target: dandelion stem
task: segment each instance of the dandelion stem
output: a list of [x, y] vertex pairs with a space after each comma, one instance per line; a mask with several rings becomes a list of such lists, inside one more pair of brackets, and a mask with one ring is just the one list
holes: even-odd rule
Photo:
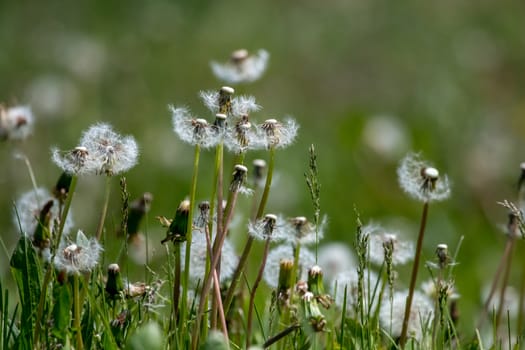
[[503, 308], [504, 310], [505, 295], [509, 277], [512, 262], [514, 243], [515, 239], [509, 235], [511, 241], [511, 245], [509, 254], [508, 254], [502, 281], [500, 294], [499, 299], [498, 310], [496, 318], [496, 323], [498, 327], [499, 325]]
[[[226, 295], [224, 303], [224, 309], [226, 313], [228, 313], [232, 302], [236, 287], [244, 270], [253, 244], [254, 238], [250, 235], [248, 238], [237, 266], [232, 277], [231, 283]], [[264, 212], [268, 198], [272, 181], [275, 159], [275, 150], [272, 146], [270, 149], [270, 156], [267, 175], [265, 185], [256, 215], [256, 219], [261, 218]]]
[[262, 279], [271, 242], [271, 237], [267, 237], [265, 245], [262, 260], [257, 276], [250, 292], [250, 298], [248, 306], [248, 313], [246, 335], [246, 350], [250, 347], [251, 336], [252, 326], [253, 313], [255, 301], [255, 297], [256, 291], [261, 280]]
[[105, 191], [105, 196], [103, 205], [99, 222], [97, 227], [96, 234], [96, 238], [99, 242], [100, 241], [104, 227], [105, 219], [106, 217], [109, 204], [110, 194], [110, 188], [111, 176], [107, 176], [106, 178]]
[[193, 170], [192, 180], [190, 194], [190, 204], [188, 216], [186, 238], [185, 267], [182, 284], [183, 291], [182, 292], [182, 298], [180, 314], [180, 322], [181, 335], [187, 335], [185, 329], [186, 325], [187, 302], [190, 265], [191, 249], [192, 236], [194, 207], [196, 193], [200, 152], [200, 146], [198, 143], [195, 147]]
[[79, 278], [78, 274], [73, 274], [73, 292], [74, 294], [73, 299], [74, 307], [73, 305], [74, 311], [74, 324], [76, 339], [76, 349], [83, 350], [83, 344], [81, 328], [81, 321], [80, 317], [81, 313], [80, 307], [80, 298], [79, 294], [80, 290], [79, 283]]
[[173, 295], [173, 324], [176, 324], [178, 319], [179, 304], [180, 298], [180, 293], [181, 271], [181, 242], [175, 242], [175, 268], [174, 272]]
[[400, 348], [403, 349], [406, 343], [407, 339], [408, 324], [411, 312], [412, 301], [416, 283], [419, 266], [419, 262], [421, 254], [422, 247], [428, 213], [429, 203], [428, 201], [424, 203], [420, 226], [417, 243], [416, 250], [411, 277], [409, 289], [408, 294], [406, 301], [405, 312], [402, 327], [402, 331], [400, 337]]

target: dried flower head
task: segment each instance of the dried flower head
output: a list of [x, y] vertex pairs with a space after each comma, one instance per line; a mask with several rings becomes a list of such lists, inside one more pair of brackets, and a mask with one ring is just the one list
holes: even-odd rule
[[285, 148], [294, 142], [298, 130], [298, 126], [294, 119], [288, 118], [282, 123], [274, 119], [269, 119], [257, 126], [258, 142], [259, 146], [264, 149], [277, 148]]
[[[280, 261], [285, 259], [294, 260], [294, 249], [288, 245], [280, 245], [271, 250], [267, 258], [266, 267], [264, 271], [263, 277], [267, 284], [273, 288], [277, 288], [280, 264]], [[306, 280], [307, 278], [307, 270], [315, 264], [315, 257], [309, 250], [302, 248], [299, 254], [299, 268], [300, 274], [298, 275], [299, 279]]]
[[75, 243], [68, 242], [67, 239], [63, 239], [59, 245], [59, 249], [56, 255], [55, 262], [57, 270], [66, 272], [69, 274], [77, 274], [83, 272], [90, 272], [98, 263], [102, 247], [95, 238], [88, 239], [81, 230], [79, 230], [76, 239]]
[[270, 239], [273, 242], [277, 242], [281, 241], [285, 239], [287, 235], [286, 231], [287, 223], [281, 216], [277, 216], [273, 214], [268, 214], [264, 216], [264, 218], [260, 219], [255, 222], [250, 222], [248, 226], [248, 231], [251, 236], [258, 240], [263, 241]]
[[[412, 306], [408, 322], [408, 336], [413, 338], [419, 342], [423, 342], [423, 336], [430, 327], [433, 317], [434, 304], [432, 300], [424, 294], [416, 290], [413, 297]], [[381, 326], [388, 332], [388, 330], [393, 338], [399, 337], [401, 334], [406, 302], [408, 291], [402, 292], [395, 292], [392, 298], [392, 305], [389, 298], [384, 298], [381, 305], [379, 317]]]
[[30, 107], [21, 105], [7, 108], [0, 104], [0, 140], [24, 140], [31, 134], [34, 122], [34, 118]]
[[[49, 232], [55, 232], [59, 226], [55, 226], [59, 221], [59, 201], [54, 197], [50, 193], [46, 188], [38, 188], [35, 190], [31, 190], [21, 195], [15, 202], [16, 209], [13, 213], [13, 222], [16, 227], [20, 227], [23, 234], [33, 240], [33, 236], [38, 226], [42, 224], [39, 218], [42, 210], [45, 204], [51, 201], [52, 205], [49, 210], [48, 228]], [[64, 226], [64, 234], [68, 234], [74, 225], [71, 211], [70, 211]]]
[[86, 148], [94, 161], [96, 166], [94, 172], [98, 174], [105, 174], [109, 176], [116, 175], [126, 171], [136, 165], [138, 156], [138, 147], [135, 139], [131, 136], [122, 136], [118, 134], [113, 130], [112, 126], [106, 123], [97, 123], [84, 132], [80, 141], [80, 145]]
[[440, 176], [439, 171], [426, 161], [422, 159], [419, 154], [410, 153], [402, 160], [397, 170], [399, 183], [402, 189], [410, 196], [418, 200], [423, 202], [440, 201], [446, 199], [450, 196], [450, 185], [447, 176]]
[[248, 51], [244, 49], [240, 49], [233, 52], [228, 62], [222, 64], [214, 61], [210, 62], [210, 65], [215, 76], [219, 79], [228, 83], [248, 83], [258, 80], [266, 70], [269, 58], [269, 54], [266, 50], [260, 49], [256, 54], [250, 55]]
[[414, 257], [414, 246], [412, 242], [400, 240], [397, 235], [398, 234], [387, 232], [382, 226], [374, 224], [370, 224], [362, 227], [362, 233], [369, 235], [369, 258], [371, 262], [377, 265], [381, 265], [384, 261], [385, 255], [384, 247], [386, 243], [392, 247], [392, 265], [401, 265], [411, 261]]
[[214, 147], [217, 143], [219, 139], [211, 126], [205, 119], [197, 118], [192, 117], [189, 110], [185, 108], [176, 108], [173, 106], [169, 106], [172, 116], [173, 129], [182, 141], [192, 145], [198, 145], [204, 148]]

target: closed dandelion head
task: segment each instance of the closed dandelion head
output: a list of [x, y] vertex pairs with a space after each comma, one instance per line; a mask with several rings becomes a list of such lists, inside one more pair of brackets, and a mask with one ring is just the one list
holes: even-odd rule
[[34, 117], [30, 107], [21, 105], [7, 108], [0, 104], [0, 140], [24, 140], [32, 133], [34, 122]]
[[80, 146], [85, 147], [93, 163], [89, 164], [93, 167], [92, 171], [97, 174], [104, 174], [111, 176], [124, 172], [136, 165], [138, 158], [138, 146], [134, 138], [130, 136], [123, 137], [115, 132], [110, 124], [103, 123], [99, 123], [92, 126], [87, 130], [83, 134], [80, 141]]
[[283, 240], [286, 236], [286, 221], [282, 217], [271, 214], [266, 214], [264, 218], [260, 219], [255, 222], [250, 222], [248, 226], [248, 231], [251, 236], [256, 239], [262, 241], [270, 240], [273, 242], [278, 242]]
[[[21, 232], [32, 240], [34, 240], [34, 235], [38, 228], [46, 229], [51, 233], [55, 232], [58, 228], [57, 224], [60, 220], [59, 213], [59, 202], [46, 188], [38, 188], [35, 190], [31, 190], [21, 195], [15, 202], [15, 209], [13, 213], [13, 222], [16, 227], [21, 229]], [[64, 225], [63, 233], [67, 235], [74, 225], [71, 210]], [[48, 210], [49, 219], [44, 222], [40, 219], [41, 213], [46, 204], [50, 206]], [[47, 227], [42, 227], [43, 224]]]
[[425, 202], [440, 201], [446, 199], [450, 196], [450, 185], [447, 176], [440, 176], [439, 171], [433, 167], [426, 161], [421, 158], [419, 154], [410, 153], [404, 158], [397, 170], [399, 183], [402, 189], [411, 197], [420, 201]]
[[233, 52], [232, 53], [228, 62], [223, 63], [219, 63], [215, 61], [210, 62], [213, 73], [218, 79], [228, 83], [249, 83], [258, 80], [266, 70], [269, 58], [269, 53], [265, 50], [261, 49], [256, 53], [251, 55], [246, 49], [240, 49]]
[[[294, 257], [294, 249], [288, 245], [280, 245], [271, 250], [268, 255], [263, 277], [265, 281], [270, 287], [277, 288], [280, 265], [281, 260], [291, 260], [293, 265]], [[303, 280], [307, 279], [307, 270], [315, 264], [315, 257], [309, 250], [302, 248], [299, 253], [299, 267], [297, 271], [300, 271], [299, 279]]]
[[60, 271], [64, 271], [70, 274], [78, 274], [84, 272], [90, 272], [98, 263], [102, 247], [95, 238], [88, 239], [81, 230], [79, 230], [75, 242], [68, 242], [67, 239], [63, 239], [60, 244], [55, 260], [56, 268]]
[[205, 119], [197, 118], [192, 117], [189, 110], [185, 108], [176, 108], [170, 105], [170, 110], [172, 114], [172, 119], [173, 129], [182, 141], [192, 145], [198, 145], [204, 148], [214, 147], [218, 141], [216, 134]]
[[294, 119], [289, 118], [282, 123], [274, 119], [268, 119], [257, 127], [258, 143], [261, 148], [269, 149], [272, 148], [285, 148], [290, 145], [294, 141], [297, 134], [298, 126]]
[[399, 239], [397, 234], [389, 232], [379, 225], [374, 224], [370, 224], [362, 227], [362, 233], [369, 235], [369, 256], [370, 262], [377, 265], [381, 265], [385, 259], [385, 245], [387, 249], [391, 249], [392, 257], [392, 265], [400, 265], [405, 264], [414, 258], [414, 246], [412, 242]]
[[255, 159], [253, 162], [253, 177], [255, 186], [260, 188], [264, 187], [265, 181], [265, 172], [267, 165], [265, 160], [261, 159]]
[[[415, 290], [413, 297], [412, 306], [408, 322], [408, 336], [419, 342], [423, 341], [424, 330], [428, 330], [433, 319], [433, 315], [434, 305], [432, 300], [424, 294]], [[398, 338], [401, 334], [406, 302], [408, 291], [403, 292], [395, 292], [392, 298], [392, 305], [389, 298], [384, 298], [381, 305], [379, 317], [380, 323], [384, 330], [390, 331], [391, 337]]]
[[250, 194], [250, 190], [244, 187], [246, 181], [248, 168], [243, 165], [238, 164], [234, 166], [234, 171], [232, 175], [232, 179], [229, 188], [230, 192], [239, 192], [243, 193]]

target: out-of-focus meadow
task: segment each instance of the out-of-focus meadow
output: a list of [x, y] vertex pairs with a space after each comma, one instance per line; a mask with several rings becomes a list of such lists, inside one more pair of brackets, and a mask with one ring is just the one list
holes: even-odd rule
[[[166, 231], [153, 219], [158, 215], [172, 216], [178, 204], [189, 191], [193, 151], [173, 134], [168, 104], [185, 105], [210, 120], [196, 93], [225, 85], [212, 76], [209, 60], [225, 61], [234, 49], [245, 48], [252, 51], [263, 48], [270, 52], [269, 68], [262, 79], [254, 83], [235, 86], [236, 92], [254, 95], [263, 107], [259, 119], [293, 115], [301, 126], [297, 144], [277, 154], [275, 189], [271, 193], [268, 210], [288, 216], [311, 216], [312, 207], [303, 174], [307, 167], [309, 144], [316, 144], [322, 188], [321, 207], [330, 220], [325, 239], [352, 243], [355, 232], [355, 205], [365, 223], [372, 220], [399, 231], [404, 237], [415, 239], [422, 206], [404, 195], [397, 184], [396, 168], [400, 159], [409, 151], [420, 151], [451, 179], [453, 186], [451, 199], [431, 205], [424, 257], [431, 260], [437, 243], [447, 243], [452, 251], [464, 235], [456, 270], [462, 332], [473, 332], [473, 318], [482, 305], [480, 292], [491, 280], [506, 241], [503, 232], [508, 212], [496, 203], [504, 199], [515, 200], [525, 141], [525, 29], [523, 25], [524, 3], [520, 1], [345, 1], [341, 0], [288, 2], [137, 1], [1, 1], [0, 6], [0, 102], [31, 104], [36, 120], [33, 136], [21, 144], [0, 144], [0, 233], [9, 251], [19, 235], [12, 222], [12, 200], [32, 187], [25, 164], [12, 156], [15, 149], [24, 152], [31, 161], [39, 185], [51, 187], [61, 172], [50, 160], [50, 146], [69, 149], [75, 146], [82, 131], [97, 121], [110, 122], [118, 132], [134, 135], [141, 149], [140, 163], [126, 175], [132, 197], [149, 190], [154, 197], [147, 225], [157, 253], [155, 259], [162, 259], [164, 252], [159, 243]], [[102, 177], [80, 180], [73, 209], [77, 227], [89, 233], [95, 230], [104, 193]], [[198, 199], [206, 199], [210, 192], [213, 154], [206, 151], [201, 162]], [[116, 180], [107, 223], [117, 225], [120, 211]], [[511, 285], [518, 286], [525, 258], [519, 253], [511, 274]], [[8, 258], [2, 250], [0, 264], [2, 277], [8, 275]], [[398, 285], [407, 283], [409, 268], [404, 269]]]

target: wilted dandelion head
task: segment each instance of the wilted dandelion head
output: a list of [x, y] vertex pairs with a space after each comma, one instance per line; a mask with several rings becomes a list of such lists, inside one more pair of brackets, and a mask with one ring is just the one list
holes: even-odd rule
[[269, 119], [257, 126], [258, 142], [261, 148], [268, 149], [273, 148], [285, 148], [294, 142], [297, 135], [298, 126], [294, 119], [288, 118], [282, 123], [274, 119]]
[[204, 119], [192, 117], [189, 110], [185, 108], [176, 108], [173, 106], [169, 106], [172, 116], [172, 122], [174, 131], [182, 141], [192, 145], [198, 145], [204, 148], [214, 147], [217, 143], [219, 139], [209, 123]]
[[397, 170], [399, 183], [402, 189], [411, 197], [420, 201], [425, 202], [440, 201], [446, 199], [450, 196], [450, 185], [447, 175], [440, 176], [439, 171], [426, 161], [422, 159], [420, 154], [410, 153], [402, 160]]
[[260, 49], [256, 54], [250, 55], [248, 51], [244, 49], [239, 49], [232, 53], [228, 62], [224, 63], [219, 63], [214, 61], [210, 62], [210, 65], [214, 74], [218, 79], [228, 83], [248, 83], [258, 80], [266, 70], [269, 58], [269, 54], [266, 50]]
[[66, 272], [69, 274], [77, 274], [83, 272], [90, 272], [98, 263], [102, 247], [95, 238], [88, 239], [81, 230], [79, 230], [75, 242], [68, 241], [66, 237], [60, 242], [59, 248], [55, 258], [55, 265], [57, 270]]
[[9, 140], [24, 140], [30, 135], [33, 129], [34, 119], [33, 114], [30, 107], [22, 105], [6, 108], [0, 104], [0, 140], [6, 139]]
[[[203, 281], [206, 269], [206, 261], [208, 253], [206, 238], [202, 232], [194, 230], [192, 236], [190, 262], [190, 282], [193, 287], [197, 286], [198, 283]], [[224, 242], [221, 252], [221, 270], [220, 277], [221, 283], [227, 281], [232, 275], [237, 265], [238, 259], [235, 253], [233, 246], [227, 238]], [[185, 269], [185, 246], [186, 242], [181, 245], [181, 253], [182, 269]]]
[[318, 264], [323, 268], [324, 278], [327, 283], [330, 284], [335, 276], [340, 273], [355, 268], [356, 266], [356, 259], [347, 245], [342, 243], [328, 243], [330, 244], [320, 245], [318, 252]]
[[[59, 219], [59, 201], [51, 195], [47, 189], [43, 188], [38, 188], [26, 192], [19, 197], [15, 202], [16, 210], [13, 211], [13, 222], [16, 227], [21, 229], [22, 233], [31, 239], [33, 239], [33, 235], [38, 225], [40, 225], [39, 219], [40, 213], [45, 204], [52, 200], [52, 205], [49, 211], [50, 215], [48, 229], [52, 232], [56, 231], [59, 226], [55, 226]], [[71, 211], [70, 211], [65, 223], [63, 233], [68, 234], [74, 225]]]
[[80, 141], [80, 146], [85, 147], [93, 160], [94, 172], [98, 174], [115, 175], [128, 170], [137, 164], [138, 156], [138, 146], [135, 140], [132, 136], [122, 136], [118, 134], [113, 130], [112, 126], [106, 123], [97, 123], [86, 130], [83, 134]]
[[399, 239], [397, 234], [389, 232], [379, 225], [374, 224], [370, 224], [363, 227], [362, 230], [363, 234], [367, 234], [369, 237], [369, 259], [373, 264], [380, 265], [385, 261], [385, 245], [388, 245], [392, 251], [392, 265], [401, 265], [411, 261], [414, 257], [414, 246], [412, 242]]
[[[415, 290], [413, 297], [412, 306], [408, 322], [408, 337], [413, 338], [421, 343], [424, 334], [429, 332], [424, 332], [424, 330], [428, 330], [431, 325], [433, 317], [434, 304], [432, 300], [424, 294]], [[379, 317], [381, 326], [395, 338], [401, 335], [407, 295], [408, 291], [402, 292], [395, 292], [392, 298], [392, 305], [389, 298], [384, 298], [381, 305]]]
[[[289, 245], [280, 245], [271, 250], [267, 257], [267, 261], [263, 276], [266, 283], [273, 288], [277, 288], [280, 264], [281, 260], [289, 260], [294, 261], [294, 249]], [[299, 269], [296, 271], [300, 272], [299, 279], [306, 280], [307, 278], [307, 270], [315, 264], [315, 257], [309, 250], [302, 248], [299, 254]]]

